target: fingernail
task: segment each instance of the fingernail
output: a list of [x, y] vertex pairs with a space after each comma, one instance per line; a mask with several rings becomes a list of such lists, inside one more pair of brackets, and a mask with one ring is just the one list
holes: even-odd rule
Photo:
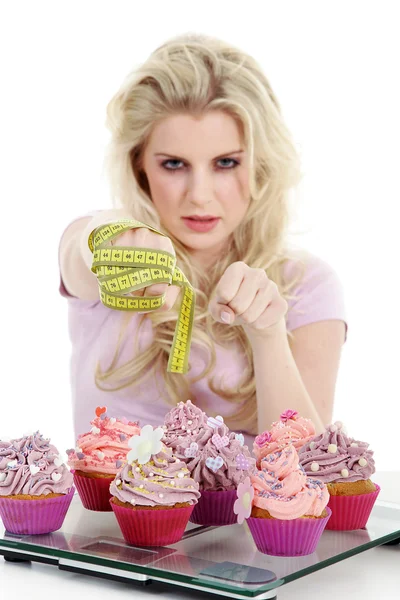
[[231, 317], [230, 313], [226, 311], [222, 311], [220, 317], [222, 322], [229, 324], [231, 321]]

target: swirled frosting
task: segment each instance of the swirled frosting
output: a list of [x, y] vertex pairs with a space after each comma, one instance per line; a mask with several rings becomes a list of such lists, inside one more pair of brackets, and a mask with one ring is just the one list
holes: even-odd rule
[[297, 412], [292, 410], [287, 410], [281, 414], [280, 419], [272, 424], [270, 431], [266, 431], [256, 437], [253, 446], [253, 452], [256, 457], [258, 467], [261, 460], [270, 453], [274, 453], [285, 448], [288, 444], [292, 444], [298, 451], [302, 447], [315, 436], [315, 427], [311, 420], [299, 416]]
[[375, 471], [375, 463], [373, 457], [373, 453], [369, 448], [369, 444], [347, 436], [343, 430], [342, 422], [337, 422], [327, 427], [325, 432], [304, 445], [299, 452], [299, 460], [307, 475], [315, 477], [326, 483], [339, 482], [343, 483], [369, 479]]
[[38, 432], [0, 444], [0, 496], [30, 495], [34, 496], [47, 495], [51, 493], [60, 494], [65, 494], [69, 492], [73, 483], [73, 477], [60, 456], [58, 451], [54, 445], [50, 444], [50, 441]]
[[192, 476], [199, 484], [201, 490], [212, 491], [223, 491], [235, 489], [255, 470], [255, 460], [244, 443], [243, 436], [229, 431], [224, 424], [214, 429], [212, 435], [203, 448], [196, 452], [196, 448], [186, 442], [187, 447], [192, 456], [187, 464]]
[[230, 432], [222, 417], [209, 417], [189, 400], [185, 402], [181, 402], [168, 413], [165, 418], [163, 443], [172, 448], [175, 456], [185, 462], [192, 476], [199, 485], [201, 490], [215, 491], [236, 489], [239, 484], [254, 470], [255, 461], [244, 442], [243, 435]]
[[135, 461], [128, 463], [118, 472], [116, 477], [110, 486], [110, 493], [122, 502], [131, 504], [135, 506], [146, 506], [150, 507], [161, 506], [172, 506], [179, 503], [196, 504], [200, 495], [199, 486], [191, 477], [186, 465], [172, 454], [172, 450], [164, 447], [157, 455], [152, 455], [150, 461], [142, 465]]
[[130, 449], [128, 442], [131, 437], [140, 433], [140, 428], [137, 422], [133, 422], [122, 419], [102, 415], [91, 421], [92, 427], [90, 431], [79, 436], [77, 441], [77, 445], [75, 449], [67, 450], [68, 458], [68, 464], [72, 469], [90, 473], [101, 473], [115, 476], [118, 471], [126, 461], [126, 456]]
[[290, 444], [282, 450], [268, 455], [261, 462], [261, 469], [251, 476], [251, 480], [255, 493], [253, 502], [254, 506], [268, 511], [275, 519], [288, 520], [294, 519], [304, 516], [320, 516], [325, 508], [329, 500], [329, 493], [325, 485], [319, 480], [308, 478], [299, 463], [299, 458], [295, 448]]

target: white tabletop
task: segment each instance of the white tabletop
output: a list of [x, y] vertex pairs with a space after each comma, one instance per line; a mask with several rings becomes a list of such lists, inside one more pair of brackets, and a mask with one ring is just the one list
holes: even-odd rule
[[[199, 593], [155, 583], [142, 588], [135, 585], [108, 581], [77, 574], [60, 571], [54, 566], [35, 563], [9, 563], [0, 558], [0, 600], [24, 598], [31, 600], [42, 600], [46, 598], [83, 598], [87, 600], [99, 600], [100, 588], [102, 597], [109, 595], [111, 599], [126, 598], [133, 600], [152, 600], [157, 596], [163, 599], [198, 600], [208, 597], [217, 599], [222, 597], [212, 594]], [[283, 586], [277, 590], [278, 600], [310, 600], [324, 598], [337, 598], [357, 600], [380, 598], [387, 600], [397, 600], [400, 596], [400, 545], [394, 546], [381, 546], [362, 553]], [[400, 489], [393, 485], [393, 473], [380, 473], [373, 478], [382, 488], [379, 501], [400, 504]]]

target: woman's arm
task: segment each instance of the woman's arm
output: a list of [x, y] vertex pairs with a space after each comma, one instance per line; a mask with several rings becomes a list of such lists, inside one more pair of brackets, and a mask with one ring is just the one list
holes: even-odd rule
[[341, 350], [345, 335], [345, 325], [343, 321], [333, 320], [318, 322], [303, 326], [293, 332], [293, 340], [289, 342], [284, 321], [267, 337], [253, 340], [252, 344], [258, 407], [258, 428], [260, 433], [269, 428], [272, 421], [277, 420], [282, 410], [288, 408], [296, 410], [304, 417], [308, 417], [314, 422], [317, 432], [321, 432], [326, 424], [331, 421], [335, 388]]
[[99, 300], [99, 295], [98, 284], [95, 275], [91, 272], [92, 254], [88, 246], [88, 238], [91, 232], [97, 227], [116, 219], [125, 217], [132, 218], [127, 212], [119, 209], [113, 209], [100, 211], [95, 216], [86, 216], [76, 220], [71, 223], [64, 232], [61, 239], [59, 249], [59, 263], [62, 280], [67, 291], [73, 296], [85, 300]]

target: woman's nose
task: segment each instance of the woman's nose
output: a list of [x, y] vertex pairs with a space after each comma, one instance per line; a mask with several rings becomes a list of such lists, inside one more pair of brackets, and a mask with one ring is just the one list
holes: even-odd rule
[[213, 188], [212, 177], [204, 172], [192, 173], [189, 178], [187, 194], [188, 200], [193, 204], [199, 206], [205, 205], [211, 202], [213, 197]]

